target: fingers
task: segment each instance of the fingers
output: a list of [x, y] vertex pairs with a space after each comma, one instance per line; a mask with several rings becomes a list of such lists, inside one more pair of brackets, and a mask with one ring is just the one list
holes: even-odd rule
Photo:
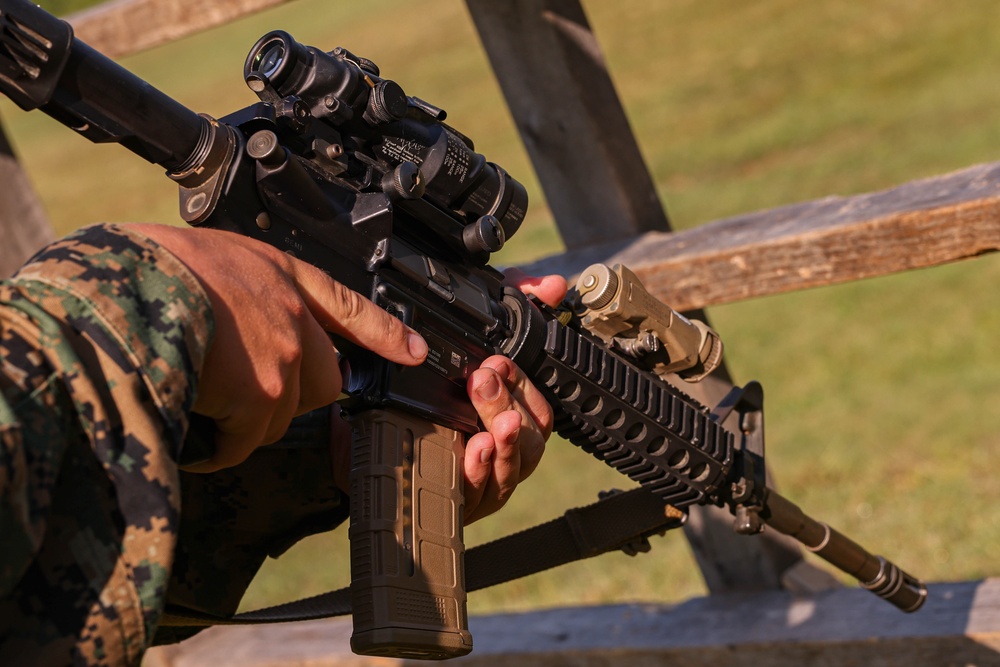
[[[471, 522], [495, 512], [505, 504], [518, 484], [529, 476], [537, 466], [544, 451], [544, 445], [553, 427], [552, 410], [545, 398], [514, 363], [502, 356], [494, 356], [487, 359], [470, 377], [468, 384], [469, 395], [487, 431], [472, 436], [467, 443], [465, 461], [466, 489], [466, 523]], [[561, 302], [567, 291], [566, 281], [560, 276], [532, 277], [517, 269], [509, 269], [505, 274], [505, 284], [515, 287], [553, 307]]]
[[470, 437], [467, 441], [464, 460], [464, 471], [465, 477], [464, 496], [466, 512], [464, 518], [466, 525], [479, 518], [478, 509], [484, 497], [492, 472], [492, 461], [495, 450], [495, 445], [493, 437], [489, 432], [480, 432]]
[[495, 355], [486, 359], [479, 369], [492, 369], [502, 381], [504, 386], [511, 395], [514, 402], [523, 412], [532, 423], [537, 426], [543, 437], [547, 439], [551, 433], [553, 425], [553, 414], [550, 405], [545, 397], [527, 377], [521, 369], [508, 358], [499, 355]]
[[522, 479], [521, 471], [521, 415], [513, 410], [495, 415], [491, 431], [475, 434], [467, 443], [465, 462], [466, 484], [465, 491], [466, 513], [466, 523], [470, 523], [495, 512], [505, 505]]
[[468, 384], [469, 396], [487, 430], [470, 438], [467, 444], [465, 462], [466, 486], [466, 521], [471, 522], [495, 512], [505, 504], [518, 484], [533, 472], [541, 458], [546, 440], [551, 431], [553, 418], [551, 410], [544, 398], [515, 364], [502, 356], [488, 358], [471, 376]]
[[364, 297], [334, 280], [318, 269], [302, 262], [292, 260], [292, 276], [309, 309], [324, 330], [339, 335], [372, 351], [389, 360], [407, 365], [419, 365], [426, 357], [428, 349], [426, 343], [420, 335]]
[[204, 288], [210, 300], [215, 323], [213, 340], [200, 370], [194, 411], [214, 419], [218, 428], [215, 457], [197, 468], [206, 471], [240, 463], [257, 447], [280, 439], [294, 416], [335, 401], [342, 387], [336, 352], [327, 332], [335, 333], [397, 363], [416, 366], [425, 359], [428, 347], [420, 336], [380, 308], [316, 268], [258, 241], [226, 232], [206, 229], [187, 229], [142, 225], [137, 228], [184, 262]]
[[339, 396], [343, 388], [343, 379], [340, 369], [340, 361], [336, 350], [327, 333], [314, 318], [309, 317], [302, 327], [302, 355], [298, 365], [300, 370], [298, 381], [299, 395], [295, 406], [294, 417], [334, 402]]
[[[294, 416], [334, 401], [343, 387], [335, 352], [327, 334], [332, 332], [395, 363], [417, 365], [423, 362], [429, 349], [421, 336], [385, 311], [316, 268], [251, 239], [213, 230], [182, 230], [146, 227], [147, 233], [181, 258], [203, 285], [210, 298], [216, 321], [215, 336], [202, 369], [194, 410], [217, 421], [217, 454], [200, 469], [212, 470], [242, 462], [256, 447], [279, 439]], [[488, 432], [472, 438], [465, 464], [472, 501], [467, 504], [474, 519], [501, 508], [518, 484], [535, 470], [552, 427], [552, 414], [546, 401], [515, 365], [502, 357], [493, 357], [470, 378], [470, 395]], [[506, 281], [554, 306], [565, 296], [566, 282], [559, 276], [536, 278], [511, 270]]]
[[509, 268], [504, 271], [505, 276], [504, 283], [510, 286], [518, 288], [526, 294], [535, 296], [547, 305], [554, 307], [558, 305], [566, 295], [568, 287], [564, 277], [556, 275], [550, 275], [541, 277], [531, 276], [516, 268]]

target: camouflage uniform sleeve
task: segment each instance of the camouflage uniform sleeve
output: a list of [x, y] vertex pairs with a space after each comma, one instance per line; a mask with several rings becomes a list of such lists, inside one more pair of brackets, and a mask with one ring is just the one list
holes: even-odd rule
[[87, 228], [44, 249], [8, 281], [0, 284], [0, 577], [0, 664], [137, 664], [152, 637], [164, 603], [177, 538], [180, 504], [179, 476], [173, 462], [182, 443], [200, 369], [213, 332], [209, 299], [182, 262], [129, 227], [99, 226]]

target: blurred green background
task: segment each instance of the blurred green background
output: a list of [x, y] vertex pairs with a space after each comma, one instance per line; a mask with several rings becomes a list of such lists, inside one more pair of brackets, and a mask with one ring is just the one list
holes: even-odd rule
[[[943, 4], [927, 0], [803, 3], [790, 0], [673, 0], [584, 2], [671, 220], [680, 229], [731, 215], [834, 194], [862, 193], [1000, 158], [1000, 4], [987, 0]], [[767, 390], [768, 460], [782, 491], [805, 509], [928, 580], [964, 580], [1000, 574], [1000, 413], [988, 407], [1000, 401], [998, 258], [988, 256], [954, 265], [713, 308], [710, 316], [727, 345], [729, 365], [738, 381], [759, 379]], [[255, 100], [240, 78], [248, 47], [268, 29], [284, 28], [301, 41], [330, 49], [339, 44], [373, 60], [408, 92], [448, 109], [450, 123], [474, 139], [479, 150], [527, 185], [533, 203], [528, 220], [497, 260], [507, 265], [560, 251], [560, 239], [465, 9], [459, 0], [344, 2], [302, 0], [123, 61], [131, 70], [196, 110], [220, 116]], [[175, 189], [158, 168], [143, 164], [120, 147], [92, 146], [39, 114], [23, 114], [4, 101], [0, 112], [59, 232], [97, 221], [150, 220], [177, 224]], [[470, 612], [614, 601], [674, 601], [705, 592], [683, 537], [678, 533], [655, 540], [652, 553], [635, 558], [616, 553], [471, 595]], [[552, 440], [541, 466], [500, 514], [467, 528], [470, 545], [538, 523], [627, 481], [559, 440]], [[348, 582], [346, 530], [308, 540], [265, 568], [246, 598], [247, 608], [313, 593]]]

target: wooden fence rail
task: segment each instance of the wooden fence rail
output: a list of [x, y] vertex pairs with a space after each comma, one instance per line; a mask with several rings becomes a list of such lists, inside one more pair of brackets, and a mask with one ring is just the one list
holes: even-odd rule
[[214, 0], [207, 2], [200, 0], [113, 0], [77, 14], [70, 18], [76, 36], [97, 50], [114, 59], [165, 44], [260, 11], [284, 4], [291, 0]]
[[[931, 585], [928, 603], [919, 613], [907, 615], [860, 589], [841, 589], [813, 596], [795, 596], [785, 592], [713, 595], [674, 605], [641, 604], [543, 610], [520, 614], [503, 614], [472, 618], [470, 624], [476, 646], [471, 655], [448, 663], [464, 667], [660, 667], [994, 667], [1000, 663], [1000, 579]], [[424, 663], [354, 656], [346, 646], [352, 630], [349, 618], [281, 626], [242, 628], [213, 628], [181, 645], [151, 651], [144, 667], [212, 667], [223, 664], [238, 664], [242, 667], [286, 667], [293, 664], [320, 667], [415, 667]]]
[[680, 311], [944, 264], [1000, 250], [1000, 163], [989, 163], [942, 176], [915, 181], [886, 191], [849, 197], [832, 197], [712, 222], [693, 229], [673, 233], [651, 232], [624, 240], [574, 249], [523, 267], [529, 272], [574, 275], [594, 261], [622, 262], [632, 268], [652, 293]]

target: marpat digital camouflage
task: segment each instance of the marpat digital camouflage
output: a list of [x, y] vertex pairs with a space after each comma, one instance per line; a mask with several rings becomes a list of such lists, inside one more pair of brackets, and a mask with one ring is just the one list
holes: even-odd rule
[[346, 503], [334, 484], [326, 448], [264, 448], [240, 466], [210, 475], [179, 473], [174, 462], [183, 442], [199, 372], [214, 329], [208, 296], [181, 261], [128, 226], [102, 225], [86, 228], [42, 250], [0, 288], [0, 665], [135, 665], [151, 643], [178, 640], [192, 631], [156, 633], [158, 620], [167, 602], [217, 613], [232, 613], [264, 557], [276, 554], [304, 535], [332, 528], [347, 515]]

